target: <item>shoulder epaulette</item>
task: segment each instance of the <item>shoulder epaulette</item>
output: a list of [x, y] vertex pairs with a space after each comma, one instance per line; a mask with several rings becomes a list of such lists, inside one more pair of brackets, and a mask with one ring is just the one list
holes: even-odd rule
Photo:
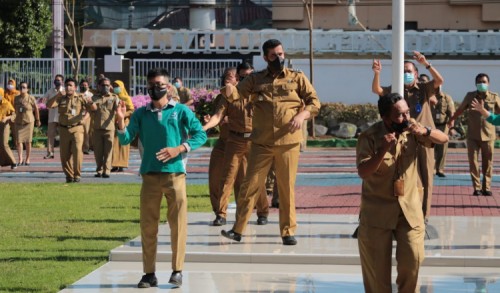
[[289, 70], [293, 72], [302, 73], [303, 73], [303, 71], [299, 69], [290, 68]]

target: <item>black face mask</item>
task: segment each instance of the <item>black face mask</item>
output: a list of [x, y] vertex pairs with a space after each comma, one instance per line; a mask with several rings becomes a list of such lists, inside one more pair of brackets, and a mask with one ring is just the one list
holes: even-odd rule
[[54, 80], [54, 83], [55, 87], [60, 87], [62, 84], [63, 83], [59, 80]]
[[397, 133], [400, 134], [409, 126], [409, 121], [406, 120], [401, 123], [397, 123], [393, 122], [391, 124], [392, 129]]
[[155, 87], [152, 89], [148, 89], [148, 93], [152, 100], [156, 101], [160, 100], [163, 96], [165, 96], [167, 92], [167, 88], [162, 89], [162, 88]]
[[86, 87], [80, 87], [80, 92], [83, 93], [87, 91], [89, 89]]
[[268, 64], [272, 71], [276, 72], [280, 72], [283, 70], [284, 66], [285, 59], [280, 57], [276, 57], [273, 61], [269, 62], [268, 63]]

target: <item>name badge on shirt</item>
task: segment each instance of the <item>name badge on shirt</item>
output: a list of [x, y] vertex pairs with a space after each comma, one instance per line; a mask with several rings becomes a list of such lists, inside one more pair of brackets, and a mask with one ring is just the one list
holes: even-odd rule
[[76, 109], [71, 109], [71, 115], [75, 116], [76, 114]]
[[441, 119], [441, 114], [440, 113], [436, 113], [436, 119], [439, 120]]
[[20, 114], [21, 113], [24, 111], [23, 107], [20, 107], [19, 110]]
[[251, 133], [244, 133], [244, 138], [249, 138], [251, 135]]

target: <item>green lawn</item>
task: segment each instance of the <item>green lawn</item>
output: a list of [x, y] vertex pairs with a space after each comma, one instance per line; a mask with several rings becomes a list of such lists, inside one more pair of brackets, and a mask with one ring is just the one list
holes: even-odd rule
[[[27, 183], [0, 183], [0, 292], [56, 292], [86, 275], [106, 262], [110, 250], [139, 235], [139, 198], [140, 184], [72, 184], [68, 185], [48, 183], [41, 184]], [[189, 212], [206, 212], [211, 211], [207, 185], [201, 186], [188, 186]], [[163, 200], [162, 221], [166, 218], [166, 206]]]

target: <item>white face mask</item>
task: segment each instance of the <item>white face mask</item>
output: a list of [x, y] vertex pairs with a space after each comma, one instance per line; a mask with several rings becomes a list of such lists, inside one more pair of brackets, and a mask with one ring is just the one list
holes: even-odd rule
[[13, 90], [14, 88], [15, 87], [11, 84], [8, 84], [7, 87], [8, 90]]

